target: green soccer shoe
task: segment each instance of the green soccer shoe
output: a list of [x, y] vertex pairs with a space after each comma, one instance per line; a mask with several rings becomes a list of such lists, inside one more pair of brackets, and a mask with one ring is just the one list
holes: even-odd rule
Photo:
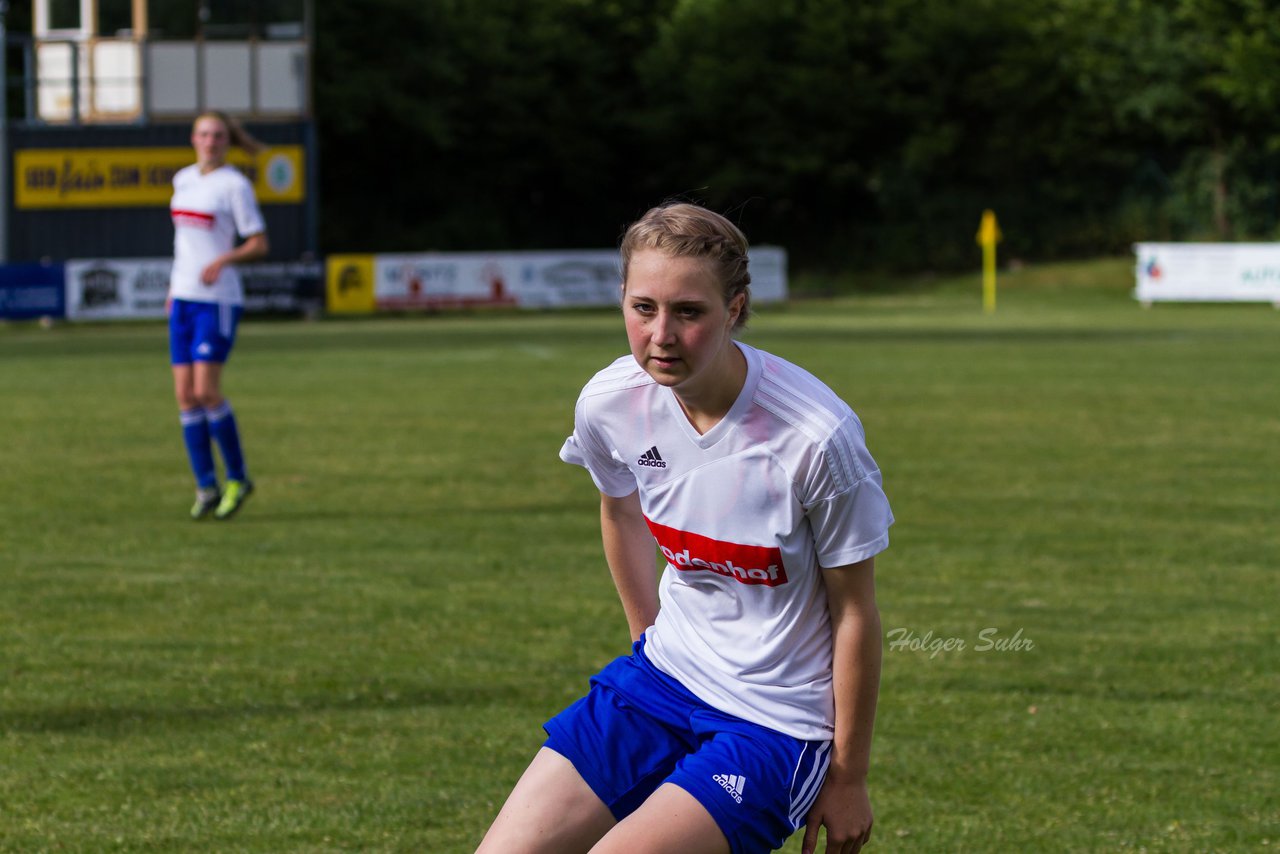
[[227, 520], [237, 513], [254, 489], [253, 481], [247, 479], [243, 481], [231, 480], [227, 482], [225, 490], [215, 512], [215, 517], [219, 520]]

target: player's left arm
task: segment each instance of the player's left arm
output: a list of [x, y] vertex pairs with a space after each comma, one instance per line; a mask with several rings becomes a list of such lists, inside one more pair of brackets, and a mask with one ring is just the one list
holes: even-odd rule
[[873, 817], [866, 785], [881, 667], [881, 624], [875, 598], [874, 557], [856, 563], [823, 570], [833, 633], [833, 684], [835, 711], [835, 728], [830, 766], [825, 781], [807, 818], [802, 851], [811, 854], [817, 849], [818, 828], [826, 826], [826, 854], [854, 854], [870, 839]]
[[228, 264], [237, 264], [250, 262], [265, 257], [269, 251], [269, 243], [265, 232], [261, 232], [249, 236], [240, 244], [228, 252], [220, 256], [208, 265], [202, 272], [201, 279], [204, 284], [211, 285], [216, 282], [224, 266]]

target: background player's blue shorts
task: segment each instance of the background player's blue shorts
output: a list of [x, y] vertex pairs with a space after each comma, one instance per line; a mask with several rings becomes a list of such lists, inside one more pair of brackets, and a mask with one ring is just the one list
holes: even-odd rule
[[643, 638], [634, 645], [633, 655], [617, 658], [592, 679], [589, 693], [543, 725], [548, 735], [545, 746], [566, 757], [619, 821], [634, 811], [663, 783], [671, 782], [693, 795], [715, 819], [735, 854], [760, 854], [780, 848], [791, 834], [802, 825], [824, 779], [829, 762], [829, 741], [805, 742], [711, 708], [669, 676], [656, 669], [643, 654]]
[[225, 363], [233, 346], [243, 307], [235, 305], [172, 299], [169, 318], [171, 358], [171, 364], [187, 364], [197, 361]]

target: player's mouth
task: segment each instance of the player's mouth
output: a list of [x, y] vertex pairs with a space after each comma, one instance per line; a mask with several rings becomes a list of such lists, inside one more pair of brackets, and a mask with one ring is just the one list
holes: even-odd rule
[[682, 360], [675, 356], [653, 355], [649, 356], [650, 363], [663, 370], [669, 370], [678, 365]]

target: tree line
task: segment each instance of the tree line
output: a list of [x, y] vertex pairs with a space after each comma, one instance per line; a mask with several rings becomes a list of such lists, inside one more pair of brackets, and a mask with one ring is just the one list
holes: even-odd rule
[[1274, 0], [430, 0], [316, 3], [315, 102], [321, 148], [322, 245], [327, 252], [601, 247], [614, 244], [623, 225], [668, 196], [698, 200], [735, 218], [756, 242], [787, 246], [795, 268], [954, 269], [975, 264], [975, 233], [983, 209], [996, 210], [1005, 236], [1003, 257], [1044, 259], [1126, 252], [1136, 239], [1274, 239], [1278, 223], [1277, 154], [1280, 142], [1280, 10]]

